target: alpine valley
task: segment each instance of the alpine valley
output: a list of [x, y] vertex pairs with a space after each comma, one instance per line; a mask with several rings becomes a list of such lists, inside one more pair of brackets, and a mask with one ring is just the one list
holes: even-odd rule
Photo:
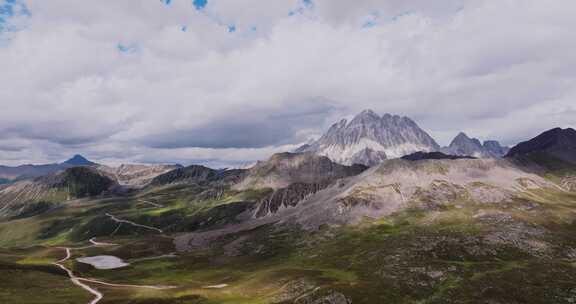
[[460, 132], [447, 147], [442, 147], [411, 118], [365, 110], [350, 120], [335, 122], [322, 137], [293, 151], [275, 154], [247, 169], [218, 169], [197, 165], [124, 165], [113, 167], [87, 160], [79, 155], [59, 164], [0, 167], [0, 274], [0, 303], [45, 303], [136, 304], [191, 303], [362, 304], [366, 303], [451, 304], [576, 303], [576, 130], [555, 128], [509, 148], [493, 140], [480, 141]]

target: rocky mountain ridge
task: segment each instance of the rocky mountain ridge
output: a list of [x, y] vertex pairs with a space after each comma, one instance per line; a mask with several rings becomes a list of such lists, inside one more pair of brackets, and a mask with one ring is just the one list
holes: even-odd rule
[[576, 130], [569, 128], [564, 129], [560, 128], [555, 128], [544, 132], [537, 136], [529, 140], [520, 143], [511, 149], [506, 156], [511, 158], [518, 157], [550, 157], [567, 163], [576, 164]]
[[370, 166], [379, 163], [385, 159], [396, 158], [419, 151], [436, 151], [440, 149], [438, 144], [410, 118], [387, 114], [380, 116], [371, 110], [364, 110], [348, 122], [346, 118], [331, 126], [327, 132], [316, 141], [300, 148], [297, 152], [311, 152], [325, 156], [336, 162], [347, 165], [357, 163]]

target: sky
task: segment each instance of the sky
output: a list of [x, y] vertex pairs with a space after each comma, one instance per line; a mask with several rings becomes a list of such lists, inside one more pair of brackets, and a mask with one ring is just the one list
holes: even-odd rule
[[576, 127], [576, 0], [355, 0], [110, 0], [88, 1], [66, 0], [0, 0], [0, 164], [43, 163], [61, 161], [78, 152], [101, 163], [199, 163], [217, 167], [238, 166], [269, 157], [272, 153], [291, 150], [324, 132], [332, 123], [366, 109], [411, 117], [441, 144], [447, 144], [460, 131], [483, 140], [492, 138], [511, 145], [554, 127]]

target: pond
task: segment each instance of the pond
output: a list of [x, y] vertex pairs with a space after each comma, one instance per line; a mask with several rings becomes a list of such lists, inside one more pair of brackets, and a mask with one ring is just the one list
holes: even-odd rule
[[77, 261], [83, 263], [91, 265], [97, 269], [101, 269], [105, 270], [114, 269], [125, 267], [130, 264], [126, 263], [121, 259], [114, 256], [110, 256], [102, 255], [100, 256], [94, 256], [90, 257], [78, 258]]

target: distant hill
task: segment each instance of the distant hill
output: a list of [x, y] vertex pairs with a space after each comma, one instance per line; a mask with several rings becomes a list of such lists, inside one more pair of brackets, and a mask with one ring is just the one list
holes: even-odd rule
[[460, 159], [475, 159], [475, 157], [464, 155], [453, 155], [445, 154], [441, 152], [417, 152], [412, 154], [401, 157], [403, 158], [401, 159], [413, 161], [422, 160], [437, 159], [435, 160], [444, 159], [453, 159], [451, 160]]
[[64, 162], [62, 163], [65, 164], [75, 166], [88, 166], [95, 165], [97, 164], [93, 162], [88, 160], [84, 157], [80, 155], [76, 154], [71, 158]]
[[500, 158], [506, 155], [510, 148], [501, 146], [499, 142], [494, 140], [489, 140], [482, 142], [476, 138], [471, 138], [461, 131], [452, 141], [448, 147], [443, 147], [442, 152], [452, 155], [469, 156], [477, 158]]
[[9, 166], [0, 166], [0, 183], [8, 183], [20, 180], [24, 180], [47, 175], [53, 173], [64, 170], [68, 168], [79, 166], [92, 166], [97, 164], [88, 160], [80, 155], [76, 155], [71, 158], [61, 163], [36, 165], [28, 164], [13, 167]]
[[548, 168], [562, 170], [566, 168], [566, 165], [576, 166], [576, 130], [569, 128], [565, 129], [559, 128], [555, 128], [544, 132], [537, 136], [527, 141], [522, 142], [512, 148], [505, 157], [520, 160], [528, 160]]
[[24, 180], [0, 187], [0, 216], [17, 216], [24, 210], [29, 207], [41, 202], [49, 204], [57, 204], [71, 199], [97, 196], [104, 193], [117, 183], [99, 171], [92, 167], [84, 166], [76, 166], [57, 172], [43, 176], [28, 180]]

